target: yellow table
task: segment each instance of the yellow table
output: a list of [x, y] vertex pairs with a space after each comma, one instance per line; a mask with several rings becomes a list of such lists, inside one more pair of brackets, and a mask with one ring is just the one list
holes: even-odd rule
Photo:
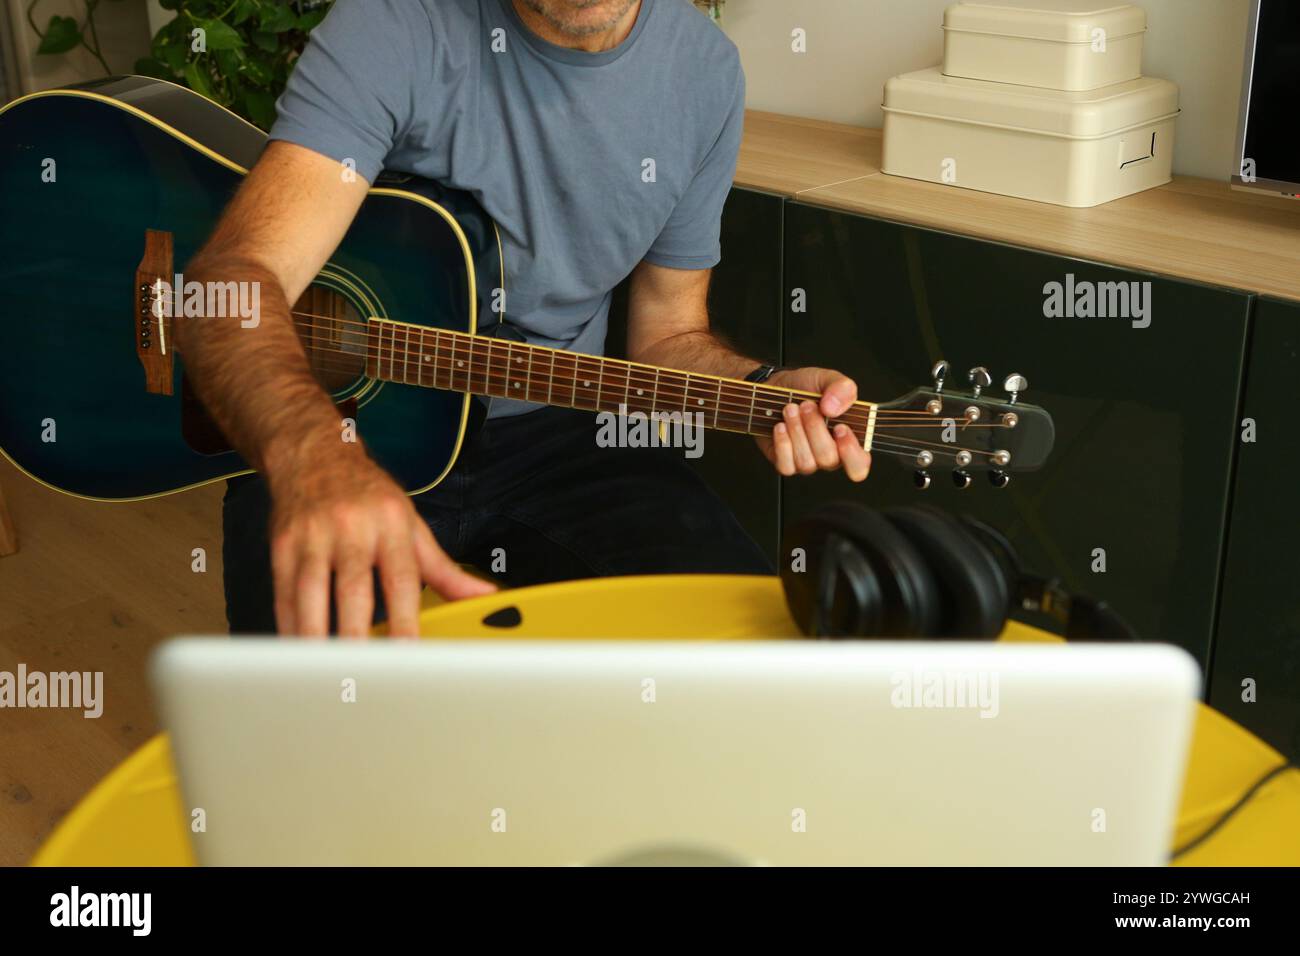
[[[527, 588], [448, 605], [429, 598], [422, 616], [422, 635], [427, 638], [532, 638], [747, 639], [798, 635], [786, 611], [779, 580], [770, 577], [662, 576], [594, 580]], [[65, 819], [34, 858], [34, 866], [172, 866], [193, 864], [183, 810], [165, 735], [157, 735], [107, 776]], [[1203, 833], [1258, 779], [1283, 760], [1281, 755], [1235, 723], [1207, 707], [1200, 706], [1174, 843], [1179, 848]], [[1177, 861], [1181, 865], [1300, 865], [1300, 771], [1289, 770], [1270, 781], [1219, 832]], [[1009, 641], [1057, 641], [1056, 637], [1012, 622], [1000, 638]]]

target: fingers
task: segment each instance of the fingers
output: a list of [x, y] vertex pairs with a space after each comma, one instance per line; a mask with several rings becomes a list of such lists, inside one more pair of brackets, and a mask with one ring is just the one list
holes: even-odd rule
[[825, 470], [836, 470], [840, 465], [839, 450], [826, 422], [822, 416], [817, 405], [809, 401], [800, 405], [800, 415], [812, 454], [818, 468]]
[[857, 482], [865, 480], [871, 468], [871, 456], [862, 447], [852, 430], [844, 424], [837, 424], [832, 432], [817, 403], [808, 400], [800, 405], [787, 405], [783, 411], [783, 421], [775, 426], [770, 442], [760, 441], [759, 446], [781, 475], [812, 474], [819, 470], [835, 470], [843, 466], [850, 480]]
[[782, 422], [776, 425], [773, 432], [772, 449], [771, 459], [781, 475], [788, 477], [795, 475], [796, 471], [793, 448], [786, 425]]
[[861, 482], [868, 476], [871, 465], [871, 455], [865, 451], [854, 433], [846, 425], [840, 424], [834, 427], [834, 438], [840, 460], [848, 477], [854, 482]]
[[374, 583], [377, 571], [393, 636], [418, 636], [420, 588], [426, 580], [441, 594], [451, 600], [495, 592], [495, 586], [464, 572], [444, 554], [405, 493], [378, 468], [361, 459], [349, 469], [311, 469], [284, 479], [286, 491], [273, 499], [271, 558], [277, 631], [288, 636], [324, 636], [329, 632], [331, 601], [336, 609], [339, 636], [361, 638], [369, 636], [378, 599]]
[[295, 544], [288, 536], [281, 534], [273, 537], [271, 548], [271, 556], [274, 597], [274, 607], [277, 632], [281, 634], [292, 634], [297, 632], [297, 623], [295, 590], [297, 566], [297, 554]]
[[329, 620], [329, 591], [331, 564], [329, 549], [318, 541], [305, 543], [300, 552], [293, 588], [296, 601], [296, 620], [295, 633], [305, 637], [323, 637], [328, 634]]
[[346, 547], [338, 550], [336, 555], [335, 598], [338, 617], [338, 633], [342, 638], [366, 638], [369, 634], [374, 614], [374, 585], [372, 569], [372, 548]]
[[833, 419], [839, 417], [857, 401], [857, 387], [854, 381], [837, 372], [828, 372], [819, 389], [823, 393], [819, 403], [819, 410], [826, 419]]
[[446, 555], [438, 545], [429, 529], [421, 521], [416, 528], [415, 537], [416, 556], [422, 578], [438, 593], [449, 600], [457, 600], [493, 593], [498, 589], [495, 585], [466, 572]]
[[783, 410], [784, 425], [792, 448], [794, 467], [799, 474], [808, 475], [817, 471], [817, 464], [804, 429], [799, 406], [791, 404], [786, 406]]
[[387, 534], [382, 538], [377, 562], [388, 614], [390, 637], [418, 637], [419, 596], [421, 576], [416, 558], [412, 529], [404, 533]]

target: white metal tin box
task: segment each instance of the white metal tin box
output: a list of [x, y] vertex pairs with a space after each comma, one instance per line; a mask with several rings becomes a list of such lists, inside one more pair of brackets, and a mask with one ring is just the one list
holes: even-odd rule
[[944, 71], [945, 75], [1067, 91], [1086, 91], [1140, 78], [1146, 19], [1145, 11], [1134, 5], [1108, 3], [1104, 0], [961, 0], [946, 9], [944, 21]]
[[892, 78], [885, 87], [883, 150], [883, 173], [1068, 206], [1093, 206], [1170, 182], [1179, 89], [1171, 82], [1155, 78], [1143, 78], [1097, 90], [1073, 93], [948, 77], [937, 67]]

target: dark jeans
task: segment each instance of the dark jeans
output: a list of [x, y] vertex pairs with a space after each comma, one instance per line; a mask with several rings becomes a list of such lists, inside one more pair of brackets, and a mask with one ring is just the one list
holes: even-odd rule
[[[587, 577], [660, 573], [773, 573], [766, 556], [685, 460], [681, 448], [601, 448], [596, 443], [597, 426], [592, 414], [549, 408], [519, 416], [489, 420], [463, 448], [456, 466], [439, 486], [411, 499], [444, 550], [455, 560], [491, 573], [495, 558], [504, 558], [505, 570], [491, 575], [503, 585], [522, 586]], [[224, 503], [224, 568], [227, 615], [232, 633], [274, 633], [275, 627], [268, 536], [270, 502], [264, 482], [255, 475], [230, 480]]]

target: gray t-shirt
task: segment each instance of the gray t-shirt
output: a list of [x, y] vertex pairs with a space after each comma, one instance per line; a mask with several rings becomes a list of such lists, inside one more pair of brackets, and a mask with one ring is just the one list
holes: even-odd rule
[[[293, 142], [341, 162], [350, 159], [369, 182], [384, 168], [420, 175], [473, 194], [498, 224], [505, 259], [505, 319], [533, 343], [598, 355], [604, 350], [611, 291], [641, 260], [676, 269], [708, 269], [720, 261], [720, 215], [732, 181], [742, 132], [745, 81], [735, 45], [687, 0], [644, 0], [630, 36], [609, 52], [587, 53], [549, 44], [523, 25], [510, 0], [339, 0], [312, 36], [280, 100], [271, 138]], [[516, 414], [537, 406], [496, 399], [491, 415]]]

